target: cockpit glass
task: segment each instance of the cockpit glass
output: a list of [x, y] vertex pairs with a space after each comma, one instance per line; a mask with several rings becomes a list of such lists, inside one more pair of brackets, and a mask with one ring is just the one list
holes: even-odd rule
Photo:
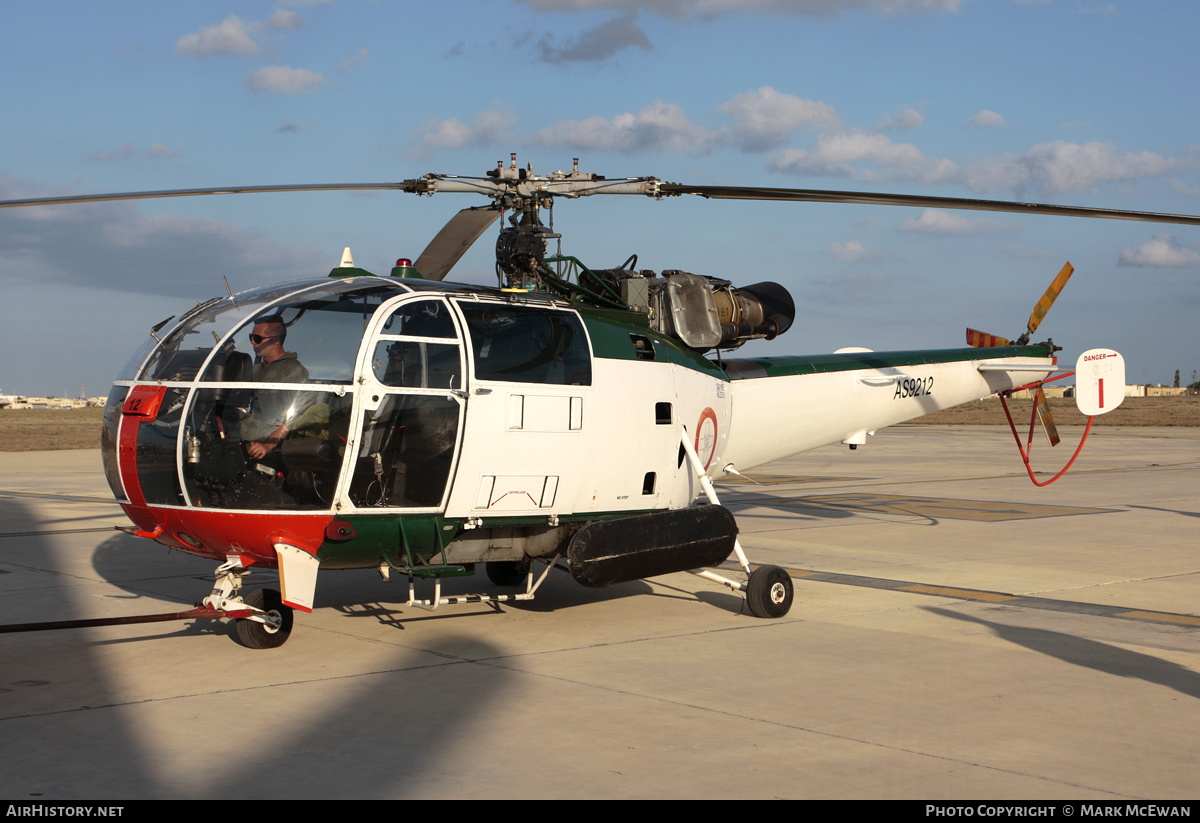
[[[136, 378], [141, 380], [188, 381], [195, 379], [201, 367], [215, 346], [230, 328], [297, 288], [296, 283], [272, 286], [239, 294], [232, 298], [217, 299], [198, 306], [186, 315], [169, 330], [165, 329], [157, 333], [158, 340], [153, 339], [144, 347], [152, 350]], [[136, 367], [131, 359], [130, 366]]]
[[[272, 382], [304, 382], [348, 385], [352, 380], [355, 361], [367, 326], [379, 306], [397, 292], [393, 284], [376, 282], [347, 289], [345, 282], [334, 283], [267, 306], [243, 320], [233, 335], [227, 338], [212, 358], [202, 377], [203, 381], [226, 382], [250, 380]], [[253, 337], [270, 337], [266, 342], [276, 341], [294, 364], [302, 364], [303, 370], [293, 367], [282, 376], [263, 375], [263, 366], [254, 363], [256, 354], [261, 354]]]
[[[281, 315], [289, 331], [288, 346], [307, 365], [310, 382], [349, 382], [366, 321], [384, 300], [398, 291], [395, 285], [375, 278], [348, 278], [273, 285], [202, 303], [178, 320], [155, 333], [127, 365], [120, 378], [163, 381], [192, 381], [205, 369], [204, 381], [242, 379], [226, 374], [229, 356], [237, 351], [253, 359], [253, 349], [248, 338], [255, 319], [267, 312]], [[237, 372], [242, 358], [234, 358], [238, 362], [227, 371]], [[204, 368], [211, 355], [212, 363]]]

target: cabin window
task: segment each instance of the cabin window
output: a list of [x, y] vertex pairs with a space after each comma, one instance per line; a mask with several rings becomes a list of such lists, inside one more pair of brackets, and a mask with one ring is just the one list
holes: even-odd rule
[[388, 394], [375, 410], [366, 413], [351, 482], [350, 497], [354, 505], [361, 507], [433, 507], [439, 505], [446, 489], [453, 460], [459, 422], [460, 404], [450, 397], [431, 394]]
[[436, 338], [457, 338], [455, 328], [449, 316], [448, 306], [439, 300], [422, 300], [403, 304], [391, 314], [384, 324], [380, 334], [388, 336], [429, 337]]
[[432, 389], [462, 389], [464, 385], [462, 364], [455, 326], [449, 315], [449, 305], [440, 300], [420, 300], [404, 303], [389, 316], [380, 330], [380, 339], [373, 348], [370, 365], [376, 380], [388, 387]]
[[186, 395], [186, 389], [171, 388], [166, 390], [157, 415], [153, 421], [143, 421], [138, 425], [136, 454], [138, 482], [147, 504], [181, 505], [183, 501], [176, 462], [176, 438]]
[[474, 375], [481, 380], [560, 385], [591, 385], [591, 368], [590, 353], [583, 325], [576, 314], [547, 308], [461, 301], [459, 305], [466, 319], [474, 358]]

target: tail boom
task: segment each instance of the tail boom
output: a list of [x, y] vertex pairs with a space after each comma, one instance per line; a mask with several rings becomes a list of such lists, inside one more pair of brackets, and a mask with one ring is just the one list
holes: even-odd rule
[[724, 366], [733, 382], [732, 422], [723, 461], [742, 470], [832, 443], [861, 443], [866, 433], [1045, 378], [1057, 365], [1050, 345], [1035, 345], [906, 352], [856, 352], [808, 357], [789, 357], [726, 361]]

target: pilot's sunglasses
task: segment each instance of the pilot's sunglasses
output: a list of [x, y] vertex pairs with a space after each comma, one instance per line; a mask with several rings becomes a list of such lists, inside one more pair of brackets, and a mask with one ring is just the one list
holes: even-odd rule
[[279, 335], [271, 335], [265, 336], [252, 333], [249, 336], [250, 341], [254, 344], [260, 344], [265, 341], [279, 337]]

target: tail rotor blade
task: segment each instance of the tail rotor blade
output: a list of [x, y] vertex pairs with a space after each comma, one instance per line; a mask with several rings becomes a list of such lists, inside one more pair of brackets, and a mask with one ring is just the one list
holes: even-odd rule
[[1073, 265], [1068, 262], [1060, 271], [1045, 293], [1036, 305], [1030, 317], [1026, 335], [1030, 336], [1034, 333], [1057, 298], [1074, 271]]
[[1059, 444], [1060, 438], [1055, 424], [1053, 420], [1050, 408], [1042, 387], [1039, 386], [1036, 393], [1035, 402], [1037, 412], [1039, 420], [1052, 448]]
[[966, 331], [966, 340], [969, 346], [981, 348], [1007, 346], [1012, 344], [1008, 339], [976, 330], [968, 327]]

